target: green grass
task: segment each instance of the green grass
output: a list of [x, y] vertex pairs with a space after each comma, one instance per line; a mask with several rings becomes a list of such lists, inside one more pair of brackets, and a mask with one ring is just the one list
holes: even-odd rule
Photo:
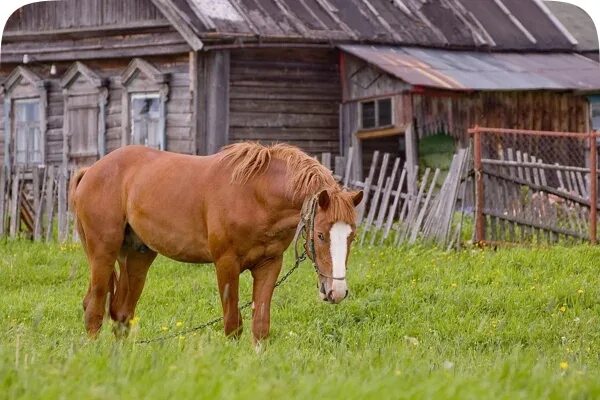
[[[592, 247], [516, 249], [496, 251], [465, 250], [454, 254], [426, 248], [354, 248], [349, 273], [350, 297], [337, 307], [318, 301], [313, 270], [307, 263], [276, 291], [273, 304], [271, 340], [257, 352], [250, 341], [248, 312], [244, 312], [246, 329], [240, 341], [224, 339], [220, 324], [194, 335], [149, 345], [134, 344], [134, 339], [149, 338], [192, 326], [220, 314], [213, 267], [185, 265], [159, 258], [152, 268], [138, 311], [139, 320], [129, 340], [116, 341], [107, 322], [98, 341], [88, 341], [83, 331], [81, 302], [87, 283], [87, 267], [79, 247], [16, 242], [0, 244], [0, 398], [130, 399], [149, 398], [398, 398], [465, 399], [600, 398], [600, 287], [598, 283], [600, 250]], [[242, 300], [250, 294], [250, 278], [243, 274]]]

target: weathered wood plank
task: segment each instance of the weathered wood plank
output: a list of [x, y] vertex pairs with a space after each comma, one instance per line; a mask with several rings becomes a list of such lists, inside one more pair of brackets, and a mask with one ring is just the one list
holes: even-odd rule
[[10, 212], [10, 231], [9, 233], [11, 238], [16, 238], [18, 232], [20, 219], [19, 216], [19, 209], [20, 189], [22, 174], [22, 169], [20, 165], [17, 165], [12, 180]]
[[46, 232], [45, 239], [47, 243], [52, 239], [53, 233], [54, 218], [55, 196], [55, 178], [56, 174], [55, 167], [51, 164], [48, 168], [48, 179], [46, 195], [46, 207], [45, 211], [46, 223]]
[[57, 191], [58, 193], [57, 199], [58, 201], [58, 239], [60, 243], [64, 243], [66, 241], [68, 234], [67, 205], [67, 168], [65, 164], [59, 168], [58, 185]]

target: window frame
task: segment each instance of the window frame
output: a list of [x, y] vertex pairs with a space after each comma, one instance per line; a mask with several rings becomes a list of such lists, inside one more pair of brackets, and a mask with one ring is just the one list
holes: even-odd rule
[[[133, 103], [135, 100], [156, 99], [159, 101], [159, 109], [157, 118], [156, 122], [157, 122], [156, 142], [160, 145], [161, 140], [160, 139], [160, 92], [136, 92], [131, 94], [129, 99], [130, 103], [130, 136], [129, 141], [131, 144], [135, 144], [134, 142], [135, 128], [135, 120], [133, 112]], [[155, 148], [148, 145], [149, 137], [146, 130], [146, 143], [140, 143], [145, 146]]]
[[[380, 98], [376, 98], [365, 100], [359, 102], [359, 131], [366, 131], [383, 130], [395, 127], [394, 99], [393, 97], [382, 97]], [[363, 106], [368, 103], [374, 103], [374, 112], [375, 122], [374, 126], [370, 127], [365, 127], [364, 125]], [[390, 100], [390, 124], [381, 125], [379, 120], [380, 118], [379, 112], [380, 102], [386, 101]]]
[[[596, 99], [592, 98], [589, 103], [589, 115], [590, 127], [592, 131], [595, 131], [600, 132], [600, 124], [596, 128], [594, 125], [594, 111], [596, 111], [600, 114], [600, 98]], [[599, 116], [596, 118], [600, 118], [600, 115]]]
[[167, 103], [169, 99], [169, 75], [165, 73], [161, 73], [158, 69], [145, 60], [138, 58], [134, 58], [122, 75], [121, 80], [123, 88], [122, 97], [122, 146], [130, 145], [133, 134], [133, 127], [132, 100], [134, 95], [143, 95], [153, 93], [158, 93], [159, 99], [158, 147], [159, 150], [167, 150], [166, 121]]
[[[14, 139], [13, 156], [14, 154], [14, 164], [27, 167], [39, 165], [43, 164], [43, 150], [42, 152], [43, 143], [41, 135], [41, 115], [39, 111], [40, 103], [40, 99], [37, 97], [32, 97], [28, 98], [21, 98], [13, 99], [12, 108], [12, 114], [10, 117], [12, 120], [11, 133]], [[38, 117], [36, 121], [21, 121], [16, 117], [17, 107], [21, 104], [34, 104], [38, 109]], [[25, 148], [24, 152], [25, 156], [25, 160], [19, 160], [19, 134], [22, 130], [18, 128], [25, 128]], [[35, 139], [36, 135], [39, 143], [39, 149], [35, 150]], [[29, 134], [30, 129], [35, 129], [34, 135], [30, 139]], [[34, 160], [34, 155], [39, 152], [39, 160]]]
[[14, 106], [15, 102], [25, 100], [38, 101], [39, 111], [39, 127], [40, 153], [40, 160], [34, 164], [19, 164], [28, 167], [35, 165], [40, 166], [44, 166], [46, 162], [46, 148], [47, 142], [46, 138], [47, 124], [47, 92], [48, 82], [42, 79], [31, 70], [23, 66], [17, 66], [6, 79], [1, 86], [2, 93], [4, 98], [4, 165], [10, 170], [12, 167], [17, 165], [16, 158], [16, 137], [14, 111]]
[[[60, 84], [63, 89], [64, 104], [63, 119], [63, 162], [67, 163], [74, 158], [80, 158], [91, 157], [100, 158], [106, 154], [106, 107], [108, 103], [108, 80], [100, 78], [97, 74], [84, 64], [77, 61], [66, 72], [60, 82]], [[70, 104], [70, 100], [80, 96], [96, 96], [97, 122], [97, 142], [95, 154], [90, 152], [74, 152], [71, 148], [70, 116], [69, 113], [75, 109], [79, 108]], [[77, 82], [79, 77], [83, 77], [85, 84], [83, 87], [80, 85], [74, 87], [73, 84]]]

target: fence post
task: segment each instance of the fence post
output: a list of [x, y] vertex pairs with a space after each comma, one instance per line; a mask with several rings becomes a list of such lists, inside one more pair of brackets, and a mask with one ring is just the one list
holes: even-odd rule
[[483, 242], [485, 239], [485, 232], [483, 208], [484, 208], [484, 193], [483, 174], [481, 156], [481, 132], [478, 125], [472, 131], [474, 138], [474, 167], [475, 173], [476, 195], [476, 205], [475, 236], [475, 242]]
[[592, 244], [596, 244], [597, 238], [597, 199], [598, 195], [597, 190], [597, 155], [596, 136], [595, 132], [589, 132], [590, 158], [590, 197], [590, 232], [589, 230], [590, 237], [590, 241]]

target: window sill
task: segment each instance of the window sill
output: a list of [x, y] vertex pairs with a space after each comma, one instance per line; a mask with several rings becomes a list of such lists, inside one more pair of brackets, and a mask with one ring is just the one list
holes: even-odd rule
[[405, 132], [405, 126], [388, 126], [390, 127], [377, 128], [366, 130], [361, 130], [356, 133], [356, 136], [360, 139], [366, 139], [386, 137], [393, 136], [403, 135]]

